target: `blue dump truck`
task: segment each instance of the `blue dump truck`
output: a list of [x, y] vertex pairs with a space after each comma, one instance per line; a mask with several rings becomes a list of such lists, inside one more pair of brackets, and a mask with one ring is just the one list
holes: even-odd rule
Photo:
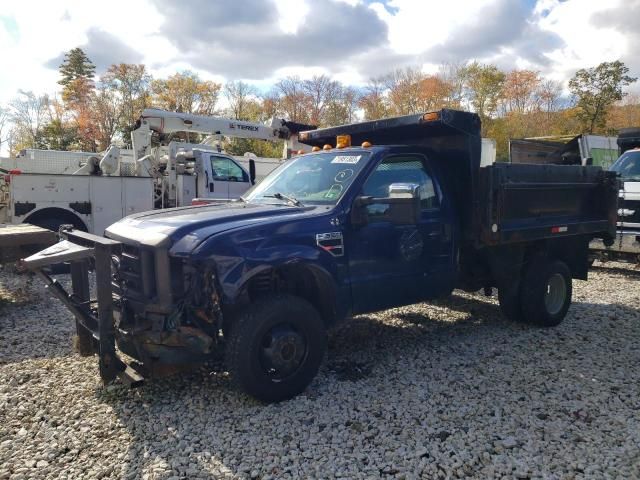
[[[472, 291], [497, 289], [502, 311], [507, 318], [548, 328], [562, 322], [571, 303], [572, 279], [587, 279], [589, 241], [598, 237], [608, 244], [615, 238], [618, 188], [616, 174], [596, 167], [512, 164], [497, 164], [480, 168], [480, 120], [475, 114], [451, 110], [433, 112], [308, 131], [299, 138], [314, 151], [288, 160], [236, 202], [135, 214], [108, 227], [105, 238], [68, 228], [61, 231], [62, 242], [25, 260], [27, 266], [38, 272], [76, 317], [78, 350], [85, 355], [98, 354], [101, 378], [107, 383], [119, 377], [136, 386], [146, 378], [223, 356], [232, 380], [240, 389], [265, 402], [285, 400], [303, 391], [315, 376], [326, 353], [328, 329], [343, 319], [355, 315], [447, 296], [456, 288]], [[46, 273], [45, 264], [71, 262], [71, 293]], [[87, 265], [96, 269], [96, 299], [90, 298]]]

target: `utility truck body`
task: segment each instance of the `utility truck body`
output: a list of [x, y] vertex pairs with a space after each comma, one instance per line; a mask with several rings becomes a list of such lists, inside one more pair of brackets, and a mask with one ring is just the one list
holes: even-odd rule
[[[226, 201], [237, 198], [252, 186], [251, 165], [255, 160], [248, 158], [242, 163], [232, 156], [217, 151], [214, 147], [173, 141], [169, 146], [160, 148], [166, 152], [162, 168], [152, 172], [134, 173], [135, 165], [132, 161], [126, 164], [127, 174], [103, 175], [83, 174], [23, 173], [19, 171], [9, 171], [3, 176], [0, 203], [0, 223], [7, 224], [28, 223], [55, 230], [62, 224], [70, 224], [79, 229], [102, 235], [107, 226], [130, 214], [155, 209], [191, 205], [193, 199], [202, 197], [220, 201]], [[280, 162], [274, 160], [268, 163], [269, 167], [276, 168]]]
[[[250, 154], [240, 157], [225, 154], [214, 141], [224, 136], [284, 142], [286, 154], [301, 146], [297, 142], [297, 131], [304, 126], [273, 118], [270, 125], [152, 109], [143, 112], [132, 135], [132, 150], [123, 150], [112, 146], [102, 155], [83, 152], [62, 152], [39, 150], [24, 150], [17, 158], [4, 161], [0, 178], [0, 224], [15, 224], [28, 223], [54, 230], [67, 223], [78, 229], [102, 235], [107, 226], [126, 215], [147, 210], [191, 205], [194, 199], [228, 201], [237, 198], [281, 163], [279, 159], [260, 159]], [[204, 143], [197, 144], [178, 141], [167, 142], [168, 135], [176, 132], [191, 132], [209, 135]], [[159, 146], [152, 147], [153, 139], [158, 140]]]
[[[62, 234], [66, 241], [47, 252], [26, 259], [26, 265], [38, 271], [54, 293], [76, 316], [80, 350], [87, 354], [98, 353], [102, 379], [107, 382], [119, 377], [133, 384], [173, 368], [204, 361], [223, 353], [232, 379], [241, 389], [264, 401], [278, 401], [301, 393], [315, 375], [326, 352], [326, 329], [352, 315], [448, 296], [454, 289], [498, 291], [501, 308], [507, 317], [549, 327], [561, 322], [570, 306], [572, 278], [587, 279], [589, 241], [596, 236], [609, 243], [615, 234], [617, 183], [615, 174], [602, 171], [599, 167], [495, 164], [481, 168], [480, 120], [476, 114], [444, 110], [300, 133], [300, 140], [314, 150], [286, 162], [237, 201], [132, 215], [108, 227], [104, 238], [69, 229]], [[40, 269], [52, 261], [72, 261], [74, 283], [72, 295]], [[86, 263], [91, 256], [96, 262], [97, 301], [89, 302]], [[125, 363], [118, 350], [134, 358], [136, 363]]]

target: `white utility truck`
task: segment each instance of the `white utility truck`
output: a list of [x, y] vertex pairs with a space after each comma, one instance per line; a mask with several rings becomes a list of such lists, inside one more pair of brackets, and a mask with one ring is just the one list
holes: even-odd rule
[[[121, 150], [113, 145], [102, 155], [78, 153], [78, 160], [67, 155], [62, 156], [58, 166], [43, 161], [44, 157], [55, 152], [33, 151], [32, 168], [22, 172], [19, 164], [27, 165], [30, 159], [26, 157], [14, 165], [5, 165], [0, 176], [0, 224], [15, 224], [28, 223], [54, 230], [63, 224], [71, 224], [82, 230], [102, 235], [106, 227], [127, 215], [156, 208], [167, 208], [191, 205], [194, 199], [230, 200], [238, 197], [282, 161], [275, 159], [259, 159], [254, 156], [236, 157], [227, 154], [214, 142], [222, 136], [273, 141], [284, 140], [287, 157], [293, 151], [306, 150], [297, 141], [297, 132], [310, 127], [274, 118], [268, 125], [229, 119], [172, 112], [155, 109], [145, 109], [142, 114], [132, 135], [132, 150]], [[176, 132], [191, 132], [209, 135], [201, 144], [174, 141], [152, 148], [152, 139]], [[33, 167], [36, 158], [48, 166]], [[77, 160], [77, 168], [70, 170]]]
[[617, 234], [615, 242], [611, 245], [604, 245], [602, 241], [595, 239], [591, 242], [590, 247], [596, 258], [602, 261], [611, 260], [624, 261], [640, 265], [640, 128], [635, 127], [620, 130], [617, 142], [619, 149], [620, 156], [609, 169], [618, 173], [621, 183], [619, 194], [617, 228]]

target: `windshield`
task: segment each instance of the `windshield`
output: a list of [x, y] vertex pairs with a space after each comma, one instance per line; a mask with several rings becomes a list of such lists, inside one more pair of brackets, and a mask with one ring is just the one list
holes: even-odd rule
[[324, 204], [335, 205], [367, 162], [370, 152], [354, 152], [342, 153], [335, 151], [301, 156], [290, 160], [269, 174], [264, 180], [254, 187], [243, 197], [246, 201], [260, 203], [281, 203], [297, 201], [303, 204]]
[[640, 150], [636, 150], [634, 151], [627, 151], [611, 166], [610, 170], [619, 173], [623, 180], [631, 180], [640, 181]]

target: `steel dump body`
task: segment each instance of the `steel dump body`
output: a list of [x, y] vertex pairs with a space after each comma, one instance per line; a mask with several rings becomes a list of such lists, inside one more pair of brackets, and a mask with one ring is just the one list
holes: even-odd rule
[[513, 164], [498, 164], [480, 169], [478, 177], [478, 199], [474, 216], [477, 220], [474, 244], [479, 247], [546, 239], [575, 235], [615, 236], [612, 219], [617, 203], [617, 177], [596, 167]]

